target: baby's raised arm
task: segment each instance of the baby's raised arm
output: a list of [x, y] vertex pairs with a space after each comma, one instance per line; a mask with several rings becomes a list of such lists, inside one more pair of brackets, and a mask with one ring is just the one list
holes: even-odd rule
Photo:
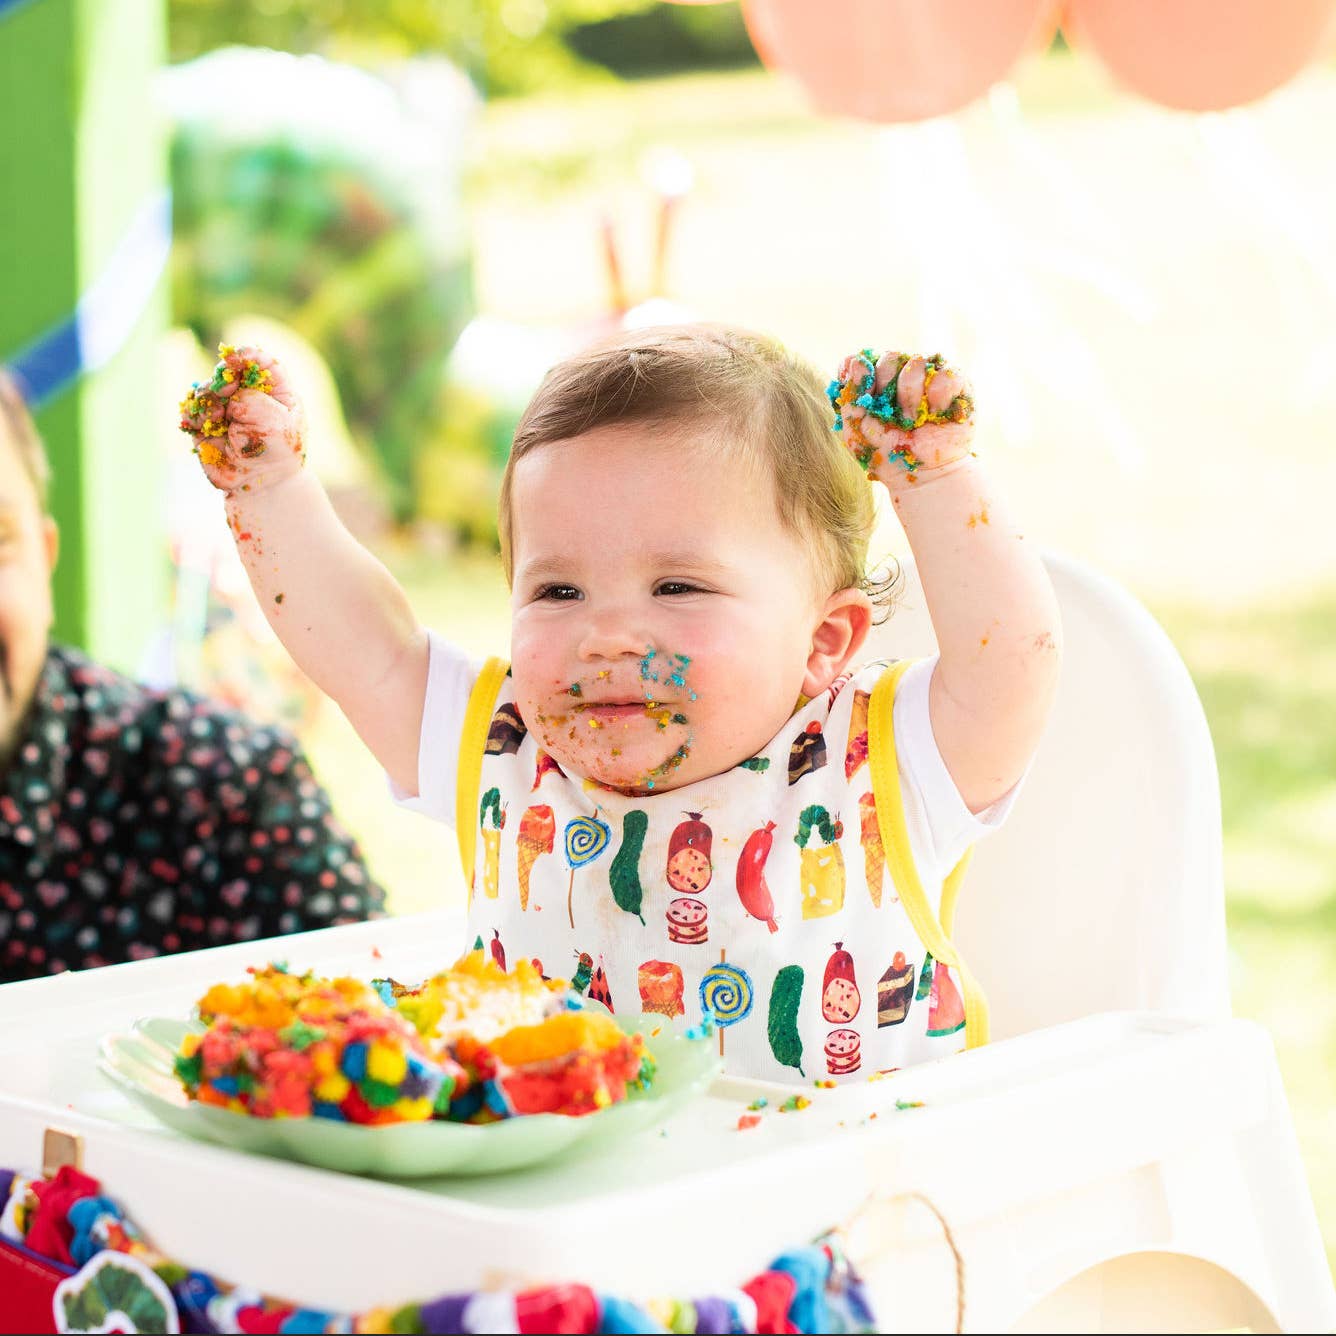
[[942, 757], [968, 807], [978, 812], [1004, 795], [1022, 776], [1037, 746], [1056, 689], [1061, 655], [1061, 626], [1055, 594], [1037, 552], [1012, 523], [1002, 499], [971, 450], [974, 405], [966, 383], [940, 359], [888, 353], [875, 360], [866, 353], [847, 358], [829, 392], [844, 441], [872, 477], [885, 484], [912, 548], [941, 655], [930, 689], [931, 724]]
[[316, 476], [304, 468], [304, 417], [301, 405], [276, 362], [257, 349], [223, 347], [211, 382], [193, 387], [182, 404], [182, 429], [190, 433], [208, 479], [225, 494], [226, 517], [254, 591], [268, 620], [298, 666], [335, 701], [393, 780], [408, 793], [417, 793], [419, 737], [428, 666], [427, 638], [397, 581], [345, 530]]

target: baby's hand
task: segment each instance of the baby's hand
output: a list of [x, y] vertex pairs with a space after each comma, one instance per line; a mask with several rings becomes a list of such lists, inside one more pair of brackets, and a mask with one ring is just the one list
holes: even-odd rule
[[973, 401], [965, 380], [938, 355], [926, 358], [887, 351], [876, 361], [868, 350], [844, 358], [837, 378], [826, 390], [836, 414], [835, 426], [846, 446], [868, 474], [894, 489], [914, 480], [918, 473], [943, 467], [970, 453], [973, 425]]
[[261, 483], [267, 486], [299, 471], [304, 461], [304, 411], [275, 359], [252, 347], [238, 349], [220, 344], [220, 359], [209, 382], [194, 384], [181, 404], [181, 429], [191, 435], [206, 476], [213, 485], [226, 492]]

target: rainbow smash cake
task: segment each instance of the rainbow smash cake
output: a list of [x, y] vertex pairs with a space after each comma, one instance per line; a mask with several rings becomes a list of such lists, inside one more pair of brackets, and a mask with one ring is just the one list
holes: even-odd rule
[[187, 1035], [176, 1060], [176, 1072], [190, 1098], [261, 1118], [315, 1116], [369, 1125], [436, 1119], [477, 1123], [539, 1113], [579, 1116], [606, 1107], [651, 1084], [655, 1066], [639, 1034], [627, 1035], [608, 1014], [589, 1009], [563, 980], [545, 980], [529, 962], [520, 960], [509, 974], [477, 949], [451, 968], [409, 988], [391, 979], [371, 981], [293, 973], [280, 963], [252, 970], [246, 983], [214, 985], [196, 1004], [204, 1032]]

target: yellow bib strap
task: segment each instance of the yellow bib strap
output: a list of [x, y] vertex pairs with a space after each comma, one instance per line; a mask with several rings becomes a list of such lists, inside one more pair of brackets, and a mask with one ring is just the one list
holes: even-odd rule
[[471, 692], [464, 717], [458, 760], [456, 796], [456, 830], [466, 887], [472, 888], [477, 840], [476, 830], [482, 763], [495, 702], [509, 667], [506, 661], [492, 656], [485, 664]]
[[940, 921], [932, 912], [911, 853], [898, 769], [893, 722], [893, 706], [897, 686], [910, 664], [906, 660], [891, 666], [874, 687], [869, 704], [869, 758], [876, 811], [886, 861], [913, 929], [934, 958], [957, 970], [963, 992], [966, 1023], [966, 1048], [983, 1046], [989, 1038], [989, 1018], [985, 996], [949, 937], [959, 891], [972, 851], [968, 850], [943, 884]]

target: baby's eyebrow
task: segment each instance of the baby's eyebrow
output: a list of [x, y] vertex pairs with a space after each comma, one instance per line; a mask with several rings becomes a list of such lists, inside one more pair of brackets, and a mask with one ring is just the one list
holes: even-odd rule
[[724, 574], [731, 570], [728, 565], [698, 553], [679, 551], [660, 551], [647, 554], [645, 560], [650, 566], [680, 570], [690, 570], [703, 573]]
[[569, 572], [570, 563], [568, 559], [557, 557], [535, 560], [524, 565], [519, 573], [521, 578], [526, 579], [540, 578], [557, 574], [565, 574]]
[[[643, 560], [646, 565], [652, 568], [720, 575], [728, 574], [732, 568], [703, 554], [680, 551], [660, 551], [645, 554]], [[522, 567], [520, 574], [521, 579], [537, 579], [557, 575], [570, 575], [575, 564], [571, 558], [559, 557], [549, 557], [533, 560]]]

